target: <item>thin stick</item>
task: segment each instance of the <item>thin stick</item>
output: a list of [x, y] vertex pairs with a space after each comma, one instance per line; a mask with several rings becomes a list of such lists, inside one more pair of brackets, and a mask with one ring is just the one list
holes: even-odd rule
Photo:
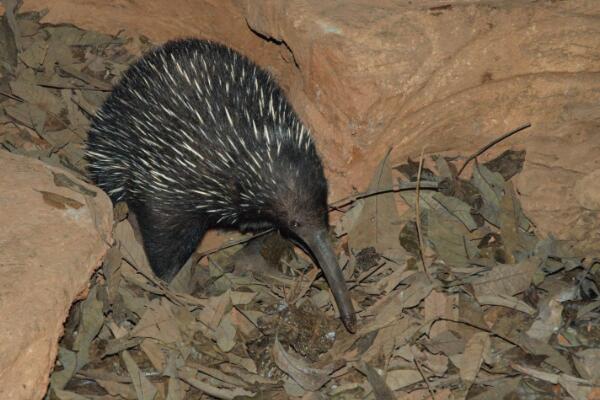
[[335, 210], [353, 203], [358, 200], [376, 195], [388, 193], [392, 192], [393, 193], [406, 190], [415, 190], [418, 186], [422, 189], [438, 190], [439, 186], [438, 182], [422, 182], [419, 186], [416, 182], [401, 182], [388, 188], [379, 189], [360, 193], [337, 200], [329, 204], [330, 211]]
[[416, 198], [415, 208], [416, 216], [416, 221], [417, 231], [419, 243], [419, 252], [424, 271], [430, 283], [433, 282], [425, 262], [423, 251], [424, 247], [422, 232], [420, 217], [420, 188], [421, 176], [424, 159], [424, 153], [427, 146], [425, 145], [422, 149], [420, 157], [419, 166], [417, 175]]
[[24, 102], [24, 100], [17, 96], [7, 93], [0, 91], [0, 95], [2, 95], [9, 98], [20, 102]]
[[462, 166], [458, 172], [456, 176], [458, 177], [463, 171], [469, 162], [470, 162], [476, 158], [495, 145], [507, 138], [521, 131], [531, 127], [531, 123], [527, 123], [520, 126], [506, 133], [490, 142], [477, 151], [467, 158]]
[[[337, 210], [341, 207], [347, 206], [360, 199], [381, 194], [406, 190], [414, 190], [418, 188], [426, 189], [437, 190], [439, 186], [437, 182], [421, 182], [418, 186], [418, 182], [402, 182], [389, 188], [366, 192], [361, 193], [338, 200], [329, 204], [329, 211]], [[228, 242], [220, 246], [212, 248], [200, 253], [196, 253], [199, 259], [225, 249], [241, 244], [245, 243], [274, 231], [274, 227], [265, 231], [256, 234], [249, 237]]]
[[423, 372], [421, 367], [414, 354], [414, 353], [411, 348], [411, 352], [413, 356], [413, 361], [426, 386], [428, 390], [432, 400], [434, 400], [435, 396], [434, 392], [427, 379]]

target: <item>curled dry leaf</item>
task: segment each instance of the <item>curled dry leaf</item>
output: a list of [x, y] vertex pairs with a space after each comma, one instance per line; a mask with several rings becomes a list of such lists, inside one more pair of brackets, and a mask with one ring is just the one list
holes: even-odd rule
[[252, 397], [256, 394], [241, 388], [231, 389], [226, 389], [217, 387], [197, 378], [194, 373], [188, 370], [180, 370], [180, 376], [182, 380], [200, 391], [218, 399], [232, 400], [237, 397], [244, 396]]
[[383, 377], [371, 366], [365, 362], [361, 362], [356, 368], [366, 376], [377, 400], [391, 400], [395, 399], [395, 397], [392, 390], [387, 384]]
[[482, 305], [492, 305], [505, 307], [520, 311], [529, 315], [534, 315], [536, 312], [536, 310], [523, 301], [516, 298], [512, 296], [500, 294], [498, 295], [491, 294], [489, 295], [481, 295], [477, 296], [477, 301]]
[[121, 354], [123, 361], [132, 380], [138, 400], [154, 400], [158, 392], [156, 388], [152, 384], [140, 369], [137, 364], [131, 356], [128, 351], [123, 351]]
[[287, 374], [303, 388], [309, 391], [316, 391], [331, 379], [331, 375], [335, 370], [339, 369], [342, 365], [331, 364], [323, 368], [314, 368], [307, 365], [305, 361], [300, 358], [286, 351], [276, 337], [272, 350], [273, 357], [278, 367]]

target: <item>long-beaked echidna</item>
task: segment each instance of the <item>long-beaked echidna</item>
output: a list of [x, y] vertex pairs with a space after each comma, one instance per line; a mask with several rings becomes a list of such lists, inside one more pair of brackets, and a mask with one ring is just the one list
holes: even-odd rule
[[327, 185], [321, 161], [309, 132], [298, 118], [279, 86], [267, 73], [245, 57], [225, 46], [208, 41], [189, 39], [170, 42], [144, 56], [127, 70], [93, 120], [89, 135], [86, 154], [92, 179], [109, 194], [113, 202], [125, 201], [137, 217], [146, 252], [152, 268], [159, 277], [169, 281], [192, 254], [208, 227], [258, 228], [271, 226], [304, 244], [313, 255], [323, 271], [336, 300], [341, 318], [348, 330], [354, 331], [356, 320], [347, 287], [328, 236]]

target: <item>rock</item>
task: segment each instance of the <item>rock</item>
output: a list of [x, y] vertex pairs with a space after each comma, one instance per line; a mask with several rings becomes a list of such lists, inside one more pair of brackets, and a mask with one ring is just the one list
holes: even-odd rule
[[574, 195], [579, 205], [589, 210], [596, 211], [600, 211], [600, 188], [597, 183], [600, 182], [600, 169], [596, 169], [584, 176], [575, 183], [574, 191]]
[[[598, 168], [597, 156], [600, 144], [597, 128], [600, 97], [600, 34], [596, 28], [600, 10], [600, 2], [586, 1], [524, 3], [511, 1], [485, 2], [432, 1], [396, 2], [387, 0], [330, 2], [313, 0], [295, 1], [207, 0], [197, 7], [184, 0], [135, 2], [90, 0], [80, 6], [69, 0], [25, 0], [23, 10], [49, 8], [45, 21], [53, 23], [71, 22], [83, 27], [113, 33], [124, 27], [159, 42], [170, 38], [190, 35], [218, 40], [244, 52], [271, 71], [287, 91], [295, 108], [314, 132], [326, 164], [331, 184], [332, 201], [349, 194], [353, 188], [363, 189], [389, 146], [393, 146], [392, 163], [404, 162], [408, 155], [415, 159], [426, 144], [428, 153], [439, 152], [467, 155], [503, 133], [528, 121], [534, 126], [490, 150], [482, 158], [491, 158], [510, 146], [527, 150], [525, 170], [516, 180], [525, 211], [532, 216], [540, 233], [579, 241], [584, 232], [600, 232], [598, 210], [586, 210], [572, 199], [575, 182], [590, 171]], [[592, 250], [600, 248], [600, 241], [592, 237], [580, 244]], [[577, 222], [579, 234], [570, 229]]]
[[[112, 240], [112, 207], [109, 199], [103, 192], [77, 179], [69, 173], [46, 165], [36, 160], [0, 151], [0, 227], [0, 339], [0, 398], [15, 400], [41, 399], [45, 393], [50, 372], [54, 366], [59, 339], [63, 332], [63, 324], [73, 301], [86, 295], [90, 276], [99, 265]], [[54, 182], [73, 182], [75, 185], [61, 186]]]

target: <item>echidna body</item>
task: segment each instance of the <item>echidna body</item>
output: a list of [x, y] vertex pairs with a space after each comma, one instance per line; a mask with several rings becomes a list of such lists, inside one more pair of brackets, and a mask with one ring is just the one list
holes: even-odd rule
[[190, 257], [207, 228], [220, 226], [241, 228], [274, 227], [305, 244], [322, 268], [334, 295], [344, 323], [349, 330], [354, 330], [355, 317], [346, 286], [327, 235], [327, 185], [321, 162], [310, 134], [300, 121], [279, 87], [268, 74], [242, 55], [224, 46], [206, 41], [190, 39], [171, 42], [149, 53], [129, 68], [93, 120], [89, 135], [87, 153], [90, 174], [97, 184], [109, 194], [113, 202], [126, 201], [138, 220], [148, 258], [155, 273], [163, 279], [170, 280]]

